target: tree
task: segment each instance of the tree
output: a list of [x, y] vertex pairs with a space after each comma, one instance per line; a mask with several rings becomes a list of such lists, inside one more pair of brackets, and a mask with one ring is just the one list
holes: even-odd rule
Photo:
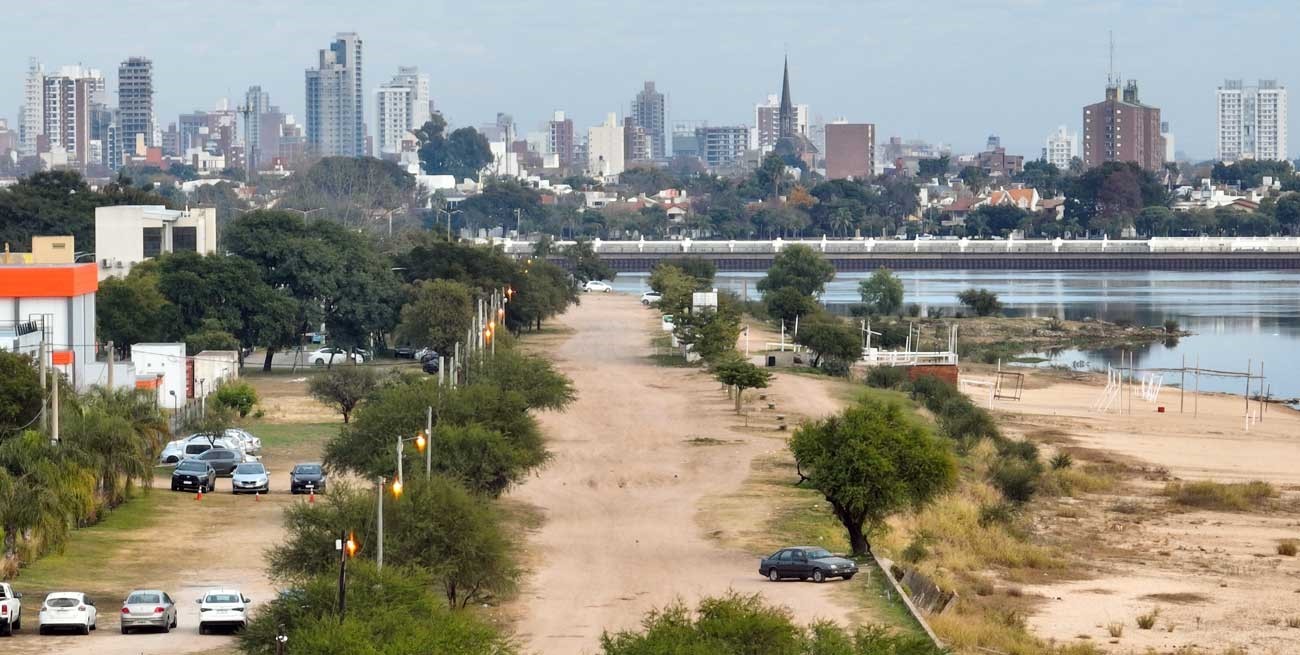
[[251, 384], [241, 381], [224, 383], [217, 391], [215, 398], [218, 405], [230, 408], [238, 413], [241, 418], [246, 418], [258, 401], [258, 394]]
[[1275, 219], [1292, 235], [1300, 234], [1300, 193], [1288, 193], [1278, 198], [1274, 212]]
[[412, 300], [402, 307], [399, 321], [395, 335], [400, 343], [431, 347], [440, 354], [450, 354], [457, 342], [463, 342], [472, 325], [474, 308], [470, 290], [459, 282], [448, 280], [420, 281], [413, 289]]
[[820, 367], [823, 358], [834, 364], [838, 370], [845, 370], [862, 356], [862, 342], [858, 331], [832, 316], [819, 314], [801, 323], [799, 331], [795, 338], [795, 342], [808, 348], [813, 354], [812, 367]]
[[918, 160], [918, 176], [929, 179], [936, 178], [942, 179], [946, 177], [950, 163], [950, 158], [946, 156], [935, 158]]
[[859, 283], [859, 291], [862, 301], [872, 312], [882, 315], [890, 315], [899, 311], [902, 307], [904, 296], [904, 286], [901, 280], [887, 268], [881, 266], [869, 278]]
[[823, 293], [826, 284], [834, 278], [835, 270], [832, 264], [809, 246], [801, 244], [795, 244], [784, 248], [774, 259], [765, 276], [758, 284], [758, 290], [765, 293], [788, 287], [794, 288], [803, 296], [814, 296]]
[[739, 317], [736, 312], [724, 307], [716, 308], [695, 308], [688, 311], [673, 314], [673, 332], [679, 342], [688, 347], [706, 361], [712, 361], [728, 353], [734, 352], [735, 344], [740, 332]]
[[368, 157], [326, 157], [318, 160], [308, 170], [295, 173], [289, 180], [276, 208], [315, 212], [312, 217], [318, 220], [324, 218], [353, 230], [357, 228], [386, 226], [393, 213], [410, 212], [423, 205], [423, 196], [412, 175], [396, 163]]
[[652, 290], [660, 294], [660, 298], [657, 302], [658, 306], [664, 313], [676, 316], [688, 312], [691, 307], [694, 293], [698, 287], [697, 281], [676, 266], [660, 263], [653, 270], [649, 279], [649, 284]]
[[797, 319], [802, 316], [809, 316], [821, 310], [815, 299], [802, 293], [796, 287], [784, 287], [771, 291], [765, 292], [763, 296], [765, 306], [768, 316], [785, 324], [788, 330], [793, 330]]
[[[386, 564], [382, 571], [364, 558], [348, 562], [347, 615], [341, 622], [337, 608], [338, 570], [309, 577], [268, 600], [251, 618], [246, 629], [238, 634], [239, 652], [249, 655], [278, 655], [277, 636], [286, 636], [293, 652], [304, 652], [319, 655], [405, 655], [418, 652], [451, 655], [513, 655], [519, 651], [513, 641], [476, 613], [447, 609], [446, 602], [430, 589], [428, 573], [416, 567]], [[337, 554], [332, 552], [322, 557], [337, 568]], [[338, 533], [326, 537], [331, 550]]]
[[136, 266], [125, 278], [111, 277], [100, 283], [95, 302], [97, 330], [100, 339], [113, 342], [119, 358], [127, 358], [131, 344], [169, 341], [177, 337], [175, 324], [177, 317], [174, 308], [159, 290], [156, 269], [149, 266]]
[[30, 357], [0, 350], [0, 439], [9, 434], [33, 425], [43, 406], [44, 395], [35, 361]]
[[994, 315], [1001, 311], [1002, 305], [998, 298], [997, 294], [987, 289], [967, 289], [957, 294], [958, 301], [963, 305], [968, 307], [981, 317]]
[[219, 320], [211, 319], [206, 319], [197, 331], [184, 337], [188, 356], [194, 356], [201, 352], [209, 350], [220, 351], [240, 351], [241, 344], [237, 338], [223, 327]]
[[712, 260], [699, 257], [680, 257], [660, 260], [656, 267], [663, 266], [670, 266], [675, 267], [687, 275], [695, 279], [697, 291], [707, 291], [713, 287], [713, 282], [717, 272], [716, 266]]
[[1053, 198], [1058, 196], [1063, 189], [1065, 182], [1065, 175], [1056, 165], [1040, 159], [1026, 162], [1021, 173], [1015, 176], [1015, 181], [1022, 183], [1027, 187], [1036, 188], [1043, 198]]
[[613, 280], [616, 274], [610, 265], [601, 259], [595, 251], [589, 241], [579, 240], [564, 249], [563, 253], [576, 280], [584, 283], [591, 280]]
[[379, 376], [371, 369], [363, 367], [345, 366], [338, 369], [331, 369], [310, 379], [309, 390], [313, 398], [337, 410], [342, 414], [344, 424], [348, 424], [353, 410], [359, 403], [379, 386]]
[[414, 133], [419, 143], [418, 153], [422, 169], [425, 173], [435, 175], [452, 175], [458, 180], [470, 179], [478, 180], [479, 172], [494, 159], [486, 137], [471, 127], [460, 128], [445, 136], [446, 123], [440, 114], [435, 114]]
[[722, 384], [735, 389], [735, 407], [737, 414], [741, 411], [743, 391], [750, 389], [766, 388], [771, 380], [771, 373], [747, 361], [733, 351], [734, 356], [723, 359], [713, 366], [713, 374]]
[[789, 445], [801, 473], [809, 485], [821, 492], [848, 533], [852, 553], [862, 555], [870, 552], [869, 536], [885, 527], [887, 517], [900, 511], [919, 508], [953, 486], [957, 475], [955, 459], [944, 444], [898, 403], [867, 399], [836, 416], [807, 424], [796, 431]]
[[990, 183], [990, 176], [977, 166], [966, 166], [959, 172], [959, 177], [967, 186], [972, 193], [978, 194]]

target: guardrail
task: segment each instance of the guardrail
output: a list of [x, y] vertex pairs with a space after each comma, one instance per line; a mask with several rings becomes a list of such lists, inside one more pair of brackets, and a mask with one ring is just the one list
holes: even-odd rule
[[954, 352], [881, 351], [873, 348], [862, 350], [862, 362], [872, 366], [906, 366], [929, 365], [958, 365], [958, 354]]

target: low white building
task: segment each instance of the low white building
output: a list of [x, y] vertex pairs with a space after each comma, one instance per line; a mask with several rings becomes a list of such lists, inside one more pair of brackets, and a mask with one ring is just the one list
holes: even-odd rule
[[185, 404], [189, 385], [188, 370], [188, 360], [184, 343], [139, 343], [131, 346], [131, 360], [134, 364], [137, 378], [137, 389], [155, 389], [159, 406], [172, 409]]
[[239, 378], [238, 351], [213, 351], [205, 350], [193, 356], [192, 379], [190, 385], [194, 397], [204, 397], [210, 394], [224, 382]]
[[217, 244], [217, 221], [215, 208], [193, 208], [185, 210], [171, 210], [159, 205], [123, 205], [96, 208], [95, 217], [96, 250], [95, 258], [99, 265], [99, 279], [125, 276], [135, 264], [165, 253], [180, 251], [191, 251], [205, 254], [215, 252]]

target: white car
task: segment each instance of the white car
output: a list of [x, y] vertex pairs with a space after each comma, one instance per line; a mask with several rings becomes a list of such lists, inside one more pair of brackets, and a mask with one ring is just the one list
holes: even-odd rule
[[324, 347], [306, 354], [306, 362], [314, 366], [324, 366], [333, 363], [345, 363], [349, 362], [362, 363], [364, 360], [363, 356], [355, 353], [350, 353], [342, 348], [330, 347]]
[[175, 464], [185, 459], [196, 456], [213, 447], [226, 448], [242, 453], [252, 461], [262, 448], [260, 439], [241, 429], [231, 428], [225, 431], [223, 436], [210, 440], [206, 435], [196, 434], [167, 443], [159, 457], [159, 464]]
[[640, 299], [640, 303], [647, 306], [659, 301], [662, 297], [660, 293], [653, 291], [649, 291], [642, 294]]
[[80, 592], [54, 592], [47, 595], [40, 609], [38, 617], [38, 632], [43, 635], [58, 629], [74, 629], [85, 635], [96, 629], [97, 611], [93, 601]]
[[612, 286], [606, 282], [598, 280], [592, 280], [586, 282], [583, 287], [584, 292], [595, 292], [608, 293], [612, 291]]
[[269, 475], [263, 464], [259, 462], [245, 462], [236, 466], [231, 477], [232, 494], [249, 493], [258, 493], [265, 494], [269, 492]]
[[261, 440], [247, 431], [237, 428], [227, 428], [224, 433], [226, 437], [231, 437], [237, 439], [243, 446], [243, 450], [246, 454], [253, 455], [259, 455], [262, 447]]
[[200, 610], [199, 631], [201, 635], [208, 633], [211, 628], [218, 627], [225, 627], [240, 630], [246, 627], [248, 605], [251, 601], [237, 589], [231, 588], [209, 589], [202, 597], [196, 600]]

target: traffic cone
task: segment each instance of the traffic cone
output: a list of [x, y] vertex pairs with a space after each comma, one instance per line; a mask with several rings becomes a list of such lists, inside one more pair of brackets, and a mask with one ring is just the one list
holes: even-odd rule
[[203, 489], [199, 488], [197, 491], [195, 498], [196, 501], [201, 501], [203, 498]]
[[315, 502], [315, 496], [314, 489], [310, 491], [309, 500], [309, 504], [314, 504]]
[[260, 492], [255, 492], [255, 502], [260, 502]]

